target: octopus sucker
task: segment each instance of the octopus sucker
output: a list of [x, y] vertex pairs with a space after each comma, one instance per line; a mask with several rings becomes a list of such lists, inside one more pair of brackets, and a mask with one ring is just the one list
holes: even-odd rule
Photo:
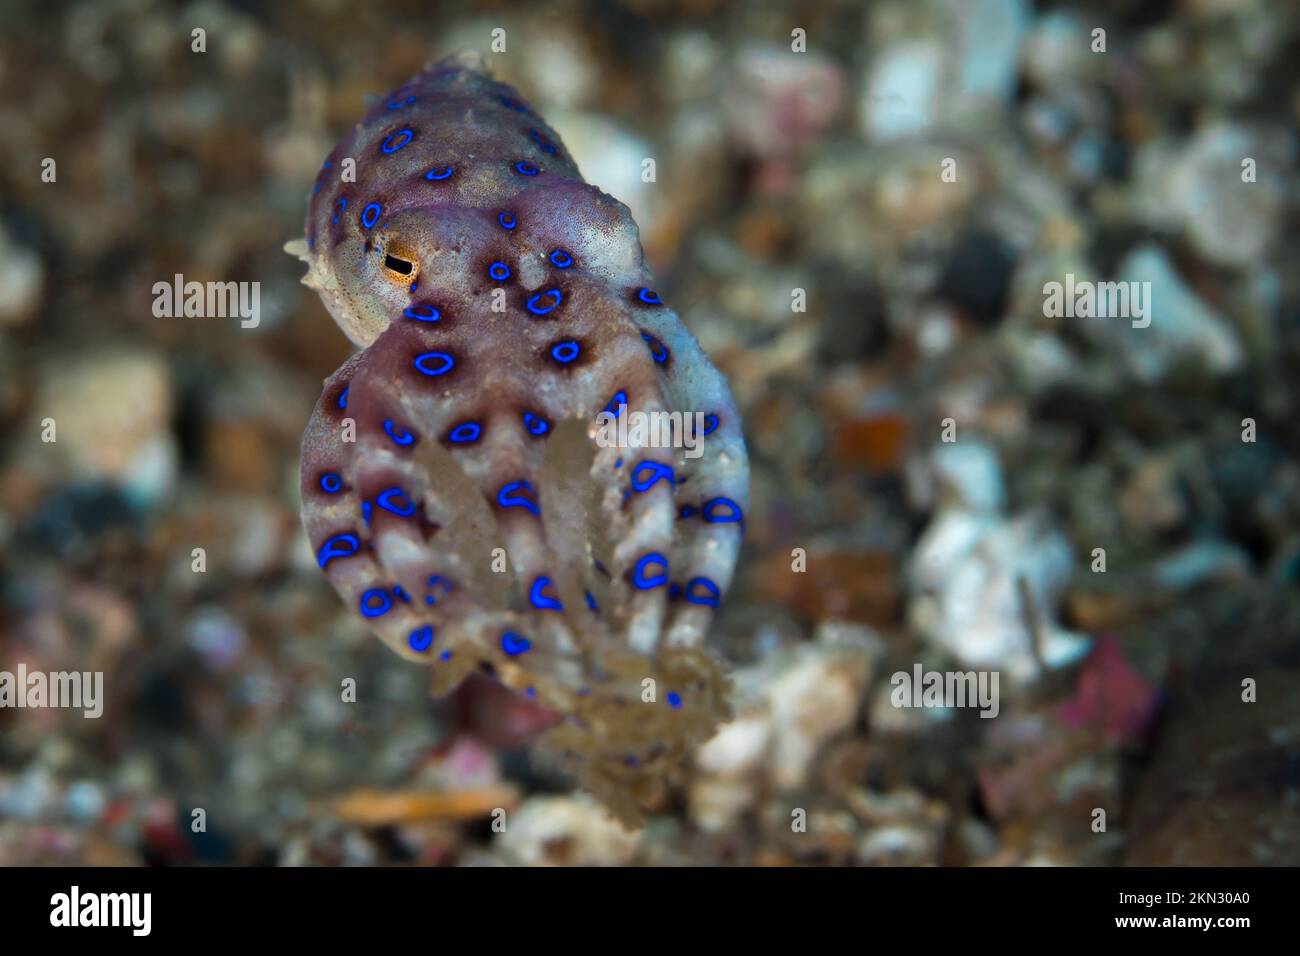
[[[677, 779], [692, 749], [729, 716], [726, 670], [704, 642], [734, 572], [748, 505], [748, 466], [741, 424], [726, 381], [654, 286], [628, 208], [585, 181], [559, 137], [516, 91], [484, 74], [481, 64], [463, 55], [433, 65], [381, 100], [329, 155], [312, 187], [304, 239], [285, 246], [309, 267], [304, 280], [358, 350], [326, 383], [302, 439], [302, 520], [319, 565], [347, 605], [399, 656], [429, 666], [434, 695], [448, 694], [474, 673], [487, 675], [556, 715], [538, 745], [627, 824], [635, 825]], [[638, 439], [613, 448], [599, 441], [601, 415], [618, 417], [671, 414], [703, 424], [698, 456]], [[338, 175], [346, 157], [357, 160], [354, 183]]]

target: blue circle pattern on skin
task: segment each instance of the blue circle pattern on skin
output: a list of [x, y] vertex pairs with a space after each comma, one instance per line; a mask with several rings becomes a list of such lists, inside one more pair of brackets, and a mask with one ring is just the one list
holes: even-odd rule
[[[640, 557], [635, 566], [632, 582], [636, 588], [644, 590], [664, 586], [668, 580], [668, 560], [663, 554], [656, 552], [650, 552]], [[658, 574], [648, 575], [647, 570], [652, 564], [659, 567], [663, 570]]]
[[431, 305], [425, 304], [417, 304], [406, 308], [403, 312], [404, 317], [417, 321], [431, 323], [440, 321], [441, 315], [440, 310]]
[[540, 171], [539, 167], [532, 163], [527, 161], [519, 161], [514, 166], [515, 171], [521, 175], [533, 177], [537, 175]]
[[524, 497], [523, 492], [532, 492], [532, 485], [527, 481], [515, 481], [502, 486], [497, 495], [497, 503], [501, 508], [518, 507], [524, 508], [536, 516], [540, 516], [540, 509], [538, 505], [528, 498]]
[[708, 578], [700, 576], [691, 579], [686, 586], [684, 594], [687, 601], [691, 603], [717, 608], [721, 595], [721, 590], [717, 584]]
[[556, 249], [550, 253], [549, 260], [554, 267], [561, 269], [566, 269], [572, 266], [574, 261], [572, 256], [565, 249]]
[[525, 427], [529, 434], [536, 436], [541, 436], [547, 434], [550, 429], [550, 424], [543, 418], [531, 412], [526, 412], [523, 416], [523, 420]]
[[616, 418], [620, 416], [621, 412], [621, 406], [627, 405], [628, 397], [626, 391], [620, 389], [614, 395], [603, 411], [612, 415]]
[[715, 414], [710, 413], [705, 416], [705, 424], [703, 434], [707, 436], [713, 433], [718, 428], [719, 422], [719, 417]]
[[633, 469], [631, 481], [633, 489], [638, 493], [642, 493], [648, 490], [661, 480], [666, 480], [671, 488], [674, 484], [674, 471], [672, 467], [658, 462], [650, 461], [642, 461]]
[[532, 295], [526, 302], [526, 307], [529, 312], [538, 316], [544, 316], [555, 310], [562, 302], [562, 294], [559, 289], [552, 288]]
[[385, 490], [376, 496], [375, 503], [382, 509], [400, 517], [409, 517], [415, 514], [416, 506], [402, 488], [394, 487]]
[[325, 569], [331, 560], [353, 556], [360, 550], [360, 541], [357, 535], [350, 533], [339, 533], [328, 538], [323, 542], [318, 554], [318, 564], [321, 569]]
[[417, 653], [424, 653], [428, 651], [434, 642], [434, 628], [430, 625], [425, 625], [411, 631], [408, 637], [408, 646]]
[[479, 423], [475, 422], [464, 422], [453, 429], [449, 435], [449, 441], [459, 444], [476, 442], [481, 435], [482, 429]]
[[339, 397], [337, 403], [338, 408], [346, 411], [350, 386], [344, 388]]
[[399, 97], [390, 101], [387, 105], [387, 110], [394, 110], [403, 108], [412, 105], [417, 99], [416, 95], [410, 95], [403, 98]]
[[511, 270], [507, 264], [500, 261], [492, 262], [488, 269], [488, 274], [490, 278], [496, 281], [503, 281], [510, 278], [511, 274]]
[[340, 197], [336, 211], [331, 220], [332, 224], [337, 224], [342, 213], [346, 211], [348, 201], [346, 197]]
[[501, 635], [500, 644], [503, 652], [508, 656], [519, 656], [531, 650], [532, 644], [530, 639], [513, 631], [506, 631]]
[[405, 447], [413, 445], [416, 439], [413, 433], [397, 425], [390, 419], [385, 419], [383, 426], [385, 432], [394, 443], [400, 446]]
[[656, 291], [643, 287], [638, 290], [637, 296], [640, 301], [646, 304], [657, 305], [662, 304], [662, 300]]
[[441, 575], [436, 574], [429, 577], [427, 582], [428, 592], [425, 599], [426, 604], [430, 606], [437, 606], [437, 589], [441, 587], [444, 595], [448, 594], [455, 588], [451, 580]]
[[433, 181], [442, 181], [451, 177], [454, 172], [454, 167], [450, 165], [445, 166], [436, 167], [428, 171], [425, 175], [426, 180]]
[[669, 354], [668, 350], [664, 344], [654, 336], [647, 333], [642, 333], [642, 337], [649, 347], [652, 356], [655, 362], [661, 364], [667, 361]]
[[372, 202], [364, 208], [361, 218], [361, 223], [364, 228], [369, 229], [375, 225], [379, 218], [382, 212], [381, 204]]
[[683, 702], [680, 694], [675, 691], [670, 691], [666, 698], [669, 705], [674, 709], [680, 709]]
[[398, 151], [407, 145], [412, 141], [414, 135], [411, 129], [407, 128], [395, 132], [387, 136], [381, 145], [381, 152], [385, 154], [391, 154]]
[[543, 592], [552, 584], [551, 578], [544, 576], [540, 576], [534, 580], [530, 590], [529, 598], [532, 605], [538, 609], [546, 609], [558, 611], [563, 611], [564, 607], [561, 601]]
[[569, 364], [578, 358], [580, 354], [580, 347], [577, 342], [569, 341], [558, 343], [551, 348], [551, 355], [558, 362], [562, 364]]
[[498, 216], [498, 222], [505, 230], [514, 230], [517, 225], [517, 219], [511, 212], [501, 212]]
[[334, 472], [327, 472], [320, 477], [319, 481], [319, 485], [322, 490], [329, 494], [337, 494], [343, 489], [343, 482], [341, 476]]
[[430, 377], [436, 377], [448, 373], [455, 365], [455, 359], [451, 354], [443, 352], [428, 352], [417, 356], [413, 363], [414, 367], [423, 374]]
[[738, 504], [730, 498], [720, 496], [709, 500], [704, 503], [701, 510], [703, 520], [708, 523], [736, 523], [744, 521], [742, 510]]
[[529, 133], [530, 137], [537, 146], [549, 155], [556, 155], [558, 151], [557, 147], [535, 129], [530, 128]]
[[359, 610], [364, 617], [371, 618], [382, 616], [392, 609], [392, 600], [388, 593], [381, 588], [372, 588], [362, 594], [359, 601]]

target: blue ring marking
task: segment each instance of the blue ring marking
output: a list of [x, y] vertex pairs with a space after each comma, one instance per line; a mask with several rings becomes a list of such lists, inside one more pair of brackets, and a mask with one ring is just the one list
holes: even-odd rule
[[526, 412], [523, 416], [523, 421], [526, 429], [531, 435], [538, 436], [544, 435], [549, 432], [551, 425], [545, 419], [531, 412]]
[[516, 99], [502, 95], [498, 97], [501, 104], [512, 110], [523, 113], [529, 112], [527, 108], [523, 103]]
[[621, 414], [620, 407], [627, 404], [628, 398], [626, 391], [620, 389], [614, 395], [603, 411], [612, 415], [616, 418]]
[[586, 602], [590, 610], [594, 611], [598, 610], [597, 604], [594, 597], [589, 590], [585, 592]]
[[337, 494], [343, 489], [343, 481], [340, 475], [334, 472], [327, 472], [320, 476], [319, 483], [320, 488], [328, 494]]
[[542, 150], [550, 155], [556, 155], [558, 151], [555, 145], [546, 138], [541, 135], [536, 129], [530, 128], [529, 133], [530, 137]]
[[580, 354], [580, 346], [575, 341], [565, 341], [552, 346], [550, 352], [552, 357], [558, 362], [562, 364], [566, 364], [570, 363], [578, 358]]
[[403, 316], [416, 321], [433, 323], [439, 321], [441, 317], [440, 310], [434, 306], [426, 304], [417, 304], [406, 308], [403, 312]]
[[624, 459], [620, 455], [616, 460], [614, 464], [614, 469], [621, 469], [624, 463]]
[[[743, 512], [739, 505], [731, 499], [719, 496], [705, 502], [701, 508], [703, 520], [708, 523], [731, 523], [743, 521]], [[717, 513], [719, 508], [730, 509], [722, 515]]]
[[[717, 584], [710, 579], [700, 576], [691, 579], [687, 584], [685, 590], [685, 597], [688, 602], [715, 608], [719, 605], [721, 590]], [[704, 593], [700, 594], [701, 588]]]
[[490, 278], [496, 281], [503, 281], [510, 278], [512, 272], [506, 263], [499, 261], [495, 261], [488, 267], [488, 274]]
[[400, 584], [393, 586], [392, 591], [393, 595], [405, 603], [410, 603], [411, 598]]
[[417, 356], [413, 363], [414, 367], [424, 375], [434, 377], [442, 375], [450, 371], [455, 366], [455, 359], [451, 354], [443, 352], [428, 352]]
[[359, 610], [364, 617], [372, 618], [384, 615], [392, 609], [392, 599], [383, 588], [372, 588], [363, 593], [359, 601]]
[[437, 597], [434, 592], [441, 584], [444, 594], [448, 594], [455, 588], [451, 580], [441, 575], [436, 574], [429, 577], [427, 584], [430, 593], [426, 596], [426, 604], [430, 606], [436, 606], [437, 602]]
[[[532, 314], [540, 316], [547, 315], [560, 305], [562, 301], [562, 294], [559, 289], [553, 288], [532, 295], [526, 302], [526, 307]], [[543, 297], [547, 297], [551, 300], [549, 305], [540, 304]]]
[[508, 656], [518, 656], [528, 652], [533, 647], [530, 639], [513, 631], [506, 631], [501, 635], [500, 644], [502, 651]]
[[710, 413], [705, 416], [705, 425], [703, 433], [706, 437], [711, 434], [719, 427], [719, 417], [715, 414]]
[[450, 165], [440, 167], [436, 167], [428, 171], [425, 175], [426, 180], [433, 181], [442, 181], [451, 177], [455, 171], [454, 166]]
[[392, 487], [382, 492], [376, 496], [375, 503], [381, 508], [400, 517], [409, 517], [415, 513], [416, 505], [401, 487]]
[[551, 577], [543, 576], [538, 576], [530, 587], [529, 600], [535, 608], [563, 611], [563, 605], [561, 601], [543, 593], [552, 583]]
[[674, 709], [680, 709], [682, 706], [682, 699], [680, 694], [676, 691], [670, 691], [667, 695], [666, 699], [669, 705]]
[[477, 441], [481, 435], [482, 429], [479, 423], [475, 422], [464, 422], [453, 429], [448, 436], [450, 441], [454, 443], [471, 443]]
[[350, 389], [350, 385], [344, 388], [337, 401], [338, 408], [346, 410], [347, 406], [348, 396]]
[[664, 344], [654, 336], [647, 333], [642, 333], [643, 340], [648, 344], [652, 356], [655, 362], [661, 364], [667, 361], [669, 354], [668, 350]]
[[357, 535], [350, 533], [339, 533], [328, 538], [323, 542], [318, 554], [318, 564], [321, 569], [325, 569], [331, 560], [338, 558], [345, 558], [357, 554], [360, 549], [360, 541]]
[[434, 640], [434, 628], [429, 624], [411, 631], [407, 638], [408, 646], [417, 653], [423, 653], [429, 650]]
[[[672, 488], [675, 481], [673, 467], [657, 462], [646, 460], [638, 463], [632, 471], [631, 483], [634, 490], [640, 493], [646, 491], [660, 481], [666, 479]], [[643, 472], [648, 469], [651, 473], [648, 478], [643, 476]]]
[[331, 219], [332, 224], [338, 224], [340, 216], [346, 210], [348, 201], [346, 197], [340, 197], [335, 214]]
[[642, 303], [654, 305], [662, 304], [662, 300], [656, 291], [643, 287], [637, 291], [637, 297]]
[[445, 661], [450, 660], [453, 655], [451, 649], [446, 649], [441, 652], [440, 657], [440, 661]]
[[372, 202], [363, 209], [361, 220], [361, 224], [364, 228], [369, 229], [373, 227], [378, 220], [382, 212], [381, 204]]
[[412, 293], [416, 292], [418, 287], [418, 283], [414, 282], [409, 286], [409, 291]]
[[361, 504], [361, 511], [363, 519], [367, 525], [371, 524], [373, 505], [369, 500], [363, 500]]
[[404, 447], [415, 444], [416, 439], [415, 435], [411, 432], [397, 425], [390, 419], [386, 419], [383, 424], [384, 431], [395, 444]]
[[540, 171], [539, 167], [532, 163], [527, 161], [519, 161], [514, 166], [515, 171], [521, 175], [528, 176], [536, 176]]
[[530, 699], [536, 699], [537, 693], [536, 688], [530, 685], [525, 692], [526, 696]]
[[393, 110], [409, 106], [415, 102], [417, 98], [415, 95], [410, 95], [403, 99], [399, 98], [391, 101], [387, 104], [387, 110]]
[[381, 145], [381, 152], [385, 154], [395, 153], [411, 142], [413, 138], [413, 132], [410, 128], [406, 128], [391, 134], [385, 139]]
[[[663, 586], [668, 582], [668, 560], [663, 554], [656, 552], [650, 552], [640, 557], [635, 566], [632, 582], [637, 588], [643, 590]], [[647, 577], [646, 568], [650, 565], [657, 565], [663, 569], [661, 573]]]
[[498, 216], [498, 221], [501, 226], [507, 230], [512, 230], [516, 228], [517, 224], [517, 219], [511, 212], [501, 212]]
[[333, 162], [327, 159], [322, 166], [322, 170], [333, 169]]
[[562, 269], [566, 269], [572, 266], [574, 261], [570, 253], [563, 249], [556, 249], [549, 254], [549, 261], [557, 268]]
[[521, 491], [532, 492], [532, 485], [526, 481], [515, 481], [502, 486], [497, 495], [497, 503], [501, 508], [516, 507], [522, 507], [536, 516], [540, 516], [539, 506], [534, 502], [516, 493]]

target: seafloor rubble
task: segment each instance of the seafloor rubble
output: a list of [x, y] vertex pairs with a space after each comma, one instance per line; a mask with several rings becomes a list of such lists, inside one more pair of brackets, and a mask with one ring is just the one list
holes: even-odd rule
[[[1300, 399], [1300, 298], [1296, 128], [1300, 112], [1300, 9], [1263, 0], [1085, 4], [1008, 0], [780, 3], [560, 2], [515, 13], [488, 3], [437, 16], [420, 5], [303, 0], [266, 5], [113, 0], [7, 19], [0, 43], [0, 569], [0, 669], [103, 671], [103, 712], [0, 708], [0, 863], [539, 864], [1294, 864], [1300, 861]], [[626, 833], [553, 768], [509, 748], [530, 715], [483, 682], [448, 703], [429, 700], [424, 675], [373, 640], [319, 574], [297, 519], [298, 441], [321, 383], [347, 349], [281, 244], [301, 231], [306, 193], [322, 157], [361, 106], [445, 51], [477, 48], [555, 124], [587, 177], [630, 205], [662, 288], [730, 380], [745, 419], [754, 475], [745, 554], [712, 643], [734, 663], [735, 711], [639, 833]], [[1153, 322], [1046, 315], [1043, 284], [1075, 279], [1149, 282]], [[175, 277], [260, 283], [258, 321], [156, 316], [152, 288]], [[998, 710], [895, 707], [893, 675], [915, 669], [998, 672]], [[505, 29], [506, 52], [490, 52], [493, 29]]]

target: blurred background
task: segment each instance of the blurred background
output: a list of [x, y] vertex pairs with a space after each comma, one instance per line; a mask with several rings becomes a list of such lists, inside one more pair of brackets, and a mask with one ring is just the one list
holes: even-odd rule
[[[0, 864], [1300, 864], [1300, 244], [1296, 158], [1300, 87], [1300, 4], [1275, 0], [826, 0], [816, 3], [662, 0], [423, 3], [3, 0], [0, 20], [0, 670], [103, 671], [104, 713], [0, 708]], [[525, 751], [496, 748], [491, 725], [512, 720], [509, 700], [431, 702], [423, 673], [384, 650], [318, 572], [297, 518], [298, 443], [321, 384], [350, 350], [282, 243], [301, 235], [308, 190], [325, 154], [370, 104], [433, 58], [475, 49], [558, 130], [588, 178], [631, 206], [661, 290], [729, 378], [745, 419], [754, 472], [745, 553], [711, 641], [734, 665], [738, 709], [641, 833], [627, 833]], [[1045, 315], [1044, 284], [1066, 278], [1150, 282], [1153, 323]], [[891, 675], [914, 669], [998, 671], [999, 710], [894, 707]], [[260, 282], [260, 320], [155, 317], [152, 286], [185, 280]]]

